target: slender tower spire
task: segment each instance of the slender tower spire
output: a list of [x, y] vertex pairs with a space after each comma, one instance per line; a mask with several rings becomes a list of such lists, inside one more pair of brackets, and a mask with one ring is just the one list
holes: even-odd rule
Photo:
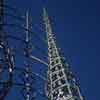
[[49, 62], [48, 71], [48, 78], [47, 93], [46, 91], [48, 98], [48, 100], [84, 100], [80, 92], [79, 86], [75, 78], [75, 77], [70, 69], [69, 65], [65, 60], [64, 58], [59, 51], [59, 50], [56, 45], [56, 44], [52, 30], [49, 18], [45, 8], [43, 10], [43, 17], [45, 25], [47, 35], [48, 47]]

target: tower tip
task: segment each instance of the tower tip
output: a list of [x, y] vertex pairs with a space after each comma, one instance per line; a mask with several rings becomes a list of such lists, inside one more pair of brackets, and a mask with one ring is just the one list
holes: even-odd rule
[[47, 10], [44, 6], [43, 11], [43, 16], [47, 16], [48, 14], [47, 15]]

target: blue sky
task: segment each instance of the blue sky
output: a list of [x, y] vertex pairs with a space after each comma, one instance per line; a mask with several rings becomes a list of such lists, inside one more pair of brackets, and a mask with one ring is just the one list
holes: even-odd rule
[[[25, 14], [25, 12], [27, 9], [29, 10], [31, 15], [32, 15], [33, 23], [38, 25], [38, 27], [42, 27], [42, 24], [39, 23], [43, 23], [42, 18], [42, 8], [45, 7], [46, 7], [51, 21], [54, 33], [56, 35], [57, 41], [58, 46], [61, 47], [62, 51], [63, 51], [68, 62], [70, 62], [72, 69], [75, 72], [79, 79], [83, 95], [85, 96], [86, 100], [100, 100], [100, 77], [99, 79], [100, 73], [100, 48], [99, 44], [100, 42], [100, 5], [99, 7], [100, 1], [98, 0], [9, 0], [5, 0], [9, 5], [14, 6], [19, 9], [21, 13]], [[34, 27], [33, 31], [37, 32], [38, 35], [43, 36], [45, 35], [45, 32], [40, 32], [38, 29], [37, 31]], [[39, 42], [35, 42], [40, 46]]]

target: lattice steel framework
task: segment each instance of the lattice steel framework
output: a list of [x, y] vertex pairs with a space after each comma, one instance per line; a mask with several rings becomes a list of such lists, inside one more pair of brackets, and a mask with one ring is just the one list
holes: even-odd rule
[[[37, 93], [38, 95], [40, 94], [46, 100], [46, 99], [51, 100], [84, 100], [83, 96], [81, 94], [79, 85], [76, 78], [70, 69], [70, 65], [65, 61], [65, 59], [57, 47], [56, 44], [52, 30], [49, 18], [45, 9], [44, 7], [43, 12], [43, 18], [47, 35], [48, 49], [48, 53], [49, 57], [48, 58], [49, 64], [41, 59], [37, 57], [32, 55], [32, 36], [31, 36], [33, 32], [30, 27], [31, 27], [29, 19], [29, 14], [27, 10], [25, 17], [20, 17], [15, 14], [7, 13], [4, 12], [4, 7], [8, 8], [11, 10], [13, 9], [15, 12], [15, 8], [9, 7], [9, 6], [4, 4], [4, 0], [0, 0], [0, 100], [6, 100], [13, 87], [18, 87], [20, 88], [20, 92], [22, 99], [20, 100], [37, 100], [36, 97]], [[47, 79], [43, 77], [39, 74], [33, 72], [33, 67], [32, 69], [34, 59], [35, 60], [42, 64], [43, 64], [48, 67], [47, 78]], [[11, 34], [8, 34], [8, 32], [5, 32], [4, 26], [16, 27], [20, 28], [24, 30], [25, 34], [24, 36], [22, 35], [23, 38], [15, 36]], [[35, 78], [36, 80], [35, 76], [43, 80], [47, 84], [46, 87], [46, 95], [43, 93], [38, 91], [34, 85], [36, 81]], [[6, 23], [5, 19], [4, 21], [4, 17], [5, 13], [7, 16], [11, 16], [17, 19], [18, 20], [26, 22], [23, 24], [25, 25], [19, 25], [15, 20], [15, 23]], [[15, 44], [14, 45], [17, 43], [9, 43], [9, 39], [10, 41], [11, 39], [19, 41], [21, 41], [22, 45], [22, 47], [18, 47], [19, 51], [18, 51], [11, 45]], [[17, 62], [16, 59], [18, 60], [18, 52], [20, 52], [19, 54], [25, 57], [22, 59], [24, 60], [20, 59], [19, 60], [23, 61], [24, 64], [21, 68], [20, 64], [16, 64], [16, 62], [18, 63], [21, 61]], [[16, 91], [17, 91], [17, 89], [13, 90]]]
[[65, 60], [61, 53], [60, 53], [58, 48], [57, 48], [56, 44], [50, 23], [50, 22], [49, 18], [45, 9], [44, 8], [43, 13], [44, 21], [46, 29], [48, 44], [48, 51], [49, 59], [48, 74], [48, 79], [47, 92], [48, 100], [84, 100], [80, 92], [79, 86], [75, 78], [75, 77], [70, 69], [69, 65]]
[[[11, 7], [5, 4], [4, 5], [4, 0], [0, 0], [0, 100], [9, 100], [9, 98], [12, 99], [11, 96], [12, 96], [16, 94], [11, 94], [12, 92], [17, 93], [16, 91], [19, 91], [19, 93], [17, 97], [13, 97], [14, 99], [15, 100], [20, 100], [20, 99], [17, 98], [21, 98], [21, 100], [23, 100], [39, 100], [35, 98], [39, 96], [45, 98], [46, 98], [45, 94], [35, 88], [37, 78], [42, 79], [40, 80], [46, 81], [46, 79], [42, 76], [39, 74], [34, 72], [32, 67], [33, 67], [34, 60], [38, 62], [39, 63], [44, 64], [46, 67], [48, 64], [46, 62], [32, 55], [32, 39], [31, 35], [33, 32], [31, 29], [32, 26], [31, 25], [29, 20], [29, 18], [30, 20], [28, 11], [27, 11], [25, 16], [24, 17], [14, 14], [16, 13], [10, 13], [5, 11], [5, 8], [8, 9], [12, 10], [14, 12], [16, 11], [16, 8]], [[23, 29], [25, 34], [20, 37], [18, 37], [14, 32], [13, 34], [6, 31], [5, 29], [5, 25], [7, 27], [9, 26], [8, 30], [11, 30], [18, 27], [18, 28]], [[14, 20], [11, 24], [11, 20], [5, 20], [6, 18], [4, 17], [9, 16], [14, 18]], [[21, 24], [16, 23], [16, 18], [20, 23], [20, 21], [24, 22], [23, 25]], [[23, 44], [19, 46], [18, 46], [21, 42]], [[23, 65], [22, 63], [23, 61]], [[38, 85], [37, 87], [39, 87]], [[10, 98], [9, 96], [10, 95]]]
[[[8, 72], [10, 72], [6, 74], [9, 76], [5, 79], [7, 80], [4, 80], [2, 86], [0, 86], [0, 100], [4, 100], [3, 99], [7, 94], [11, 88], [12, 84], [12, 74], [14, 73], [12, 73], [14, 65], [13, 56], [9, 47], [8, 48], [8, 44], [6, 40], [5, 42], [5, 33], [3, 31], [3, 27], [0, 25], [0, 52], [1, 50], [0, 55], [0, 74], [4, 71], [3, 67], [3, 63], [5, 60], [5, 65], [8, 69]], [[3, 23], [4, 13], [4, 8], [2, 7], [0, 7], [0, 24], [2, 24]], [[3, 7], [4, 1], [5, 0], [1, 0], [0, 3]], [[1, 75], [0, 78], [2, 77]]]

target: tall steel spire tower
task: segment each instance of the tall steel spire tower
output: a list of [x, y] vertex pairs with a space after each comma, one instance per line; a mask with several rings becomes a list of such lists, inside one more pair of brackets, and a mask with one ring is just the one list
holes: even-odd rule
[[44, 7], [43, 12], [43, 18], [45, 23], [46, 33], [47, 33], [48, 47], [49, 62], [48, 71], [48, 77], [47, 92], [46, 91], [48, 98], [48, 100], [84, 100], [80, 92], [80, 90], [79, 86], [75, 77], [70, 69], [69, 64], [67, 63], [57, 47], [56, 44], [52, 30], [49, 18], [47, 13]]

